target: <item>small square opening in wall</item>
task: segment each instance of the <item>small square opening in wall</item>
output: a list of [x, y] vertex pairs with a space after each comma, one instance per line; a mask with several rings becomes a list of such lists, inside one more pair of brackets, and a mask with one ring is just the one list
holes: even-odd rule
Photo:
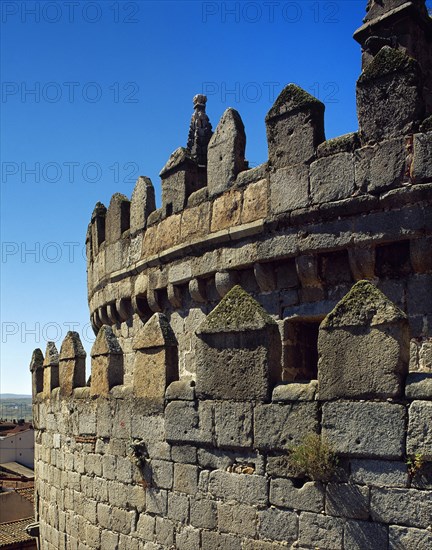
[[376, 275], [380, 278], [391, 278], [396, 279], [405, 277], [410, 274], [412, 270], [410, 260], [410, 245], [409, 241], [400, 241], [402, 242], [392, 243], [376, 247], [376, 265], [375, 269]]
[[317, 379], [318, 371], [318, 341], [319, 327], [323, 317], [317, 318], [297, 318], [286, 321], [284, 328], [282, 372], [282, 382], [306, 381]]

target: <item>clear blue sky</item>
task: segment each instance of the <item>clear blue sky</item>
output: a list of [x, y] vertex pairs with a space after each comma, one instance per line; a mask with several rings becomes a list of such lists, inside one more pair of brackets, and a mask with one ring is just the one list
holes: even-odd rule
[[247, 133], [247, 157], [253, 167], [267, 159], [264, 117], [284, 85], [293, 81], [318, 97], [326, 104], [326, 134], [328, 138], [356, 130], [355, 82], [360, 73], [360, 47], [351, 37], [365, 15], [366, 0], [245, 2], [184, 1], [8, 2], [1, 2], [1, 65], [2, 69], [1, 122], [1, 230], [2, 252], [1, 275], [1, 315], [2, 343], [0, 392], [31, 393], [29, 363], [33, 348], [45, 349], [47, 339], [57, 340], [58, 348], [69, 327], [79, 331], [88, 352], [92, 335], [88, 323], [84, 245], [86, 230], [94, 204], [99, 200], [108, 206], [112, 193], [119, 191], [130, 196], [138, 174], [151, 177], [160, 205], [160, 171], [172, 151], [186, 143], [194, 93], [208, 94], [207, 111], [214, 128], [225, 109], [231, 106], [240, 111]]

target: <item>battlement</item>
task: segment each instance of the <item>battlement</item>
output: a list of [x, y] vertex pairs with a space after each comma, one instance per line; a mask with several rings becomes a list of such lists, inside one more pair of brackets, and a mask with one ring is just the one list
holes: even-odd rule
[[[118, 337], [123, 322], [132, 330], [156, 312], [185, 317], [192, 308], [208, 313], [234, 284], [241, 283], [279, 320], [296, 314], [299, 305], [326, 303], [314, 307], [321, 319], [354, 282], [365, 277], [383, 284], [389, 273], [385, 258], [393, 252], [404, 255], [404, 266], [393, 278], [410, 280], [429, 271], [430, 224], [427, 213], [430, 206], [432, 178], [429, 160], [432, 148], [431, 121], [431, 20], [422, 2], [370, 2], [365, 23], [354, 35], [363, 48], [363, 71], [357, 83], [358, 132], [325, 141], [323, 104], [293, 83], [284, 88], [267, 115], [268, 162], [249, 170], [245, 156], [246, 133], [239, 113], [231, 108], [224, 113], [214, 132], [205, 112], [206, 97], [196, 95], [187, 148], [176, 149], [162, 170], [162, 207], [156, 211], [152, 182], [146, 177], [139, 178], [130, 201], [123, 195], [114, 194], [108, 209], [97, 203], [87, 234], [88, 266], [88, 294], [91, 318], [95, 333], [104, 324], [112, 326]], [[417, 313], [405, 303], [415, 338], [424, 336]], [[181, 329], [174, 325], [182, 356], [192, 350], [183, 348]], [[180, 372], [191, 372], [180, 357]], [[280, 276], [283, 263], [290, 275]], [[335, 296], [335, 287], [342, 287]]]
[[[246, 133], [240, 114], [232, 108], [224, 112], [214, 132], [205, 110], [206, 96], [196, 95], [187, 144], [175, 150], [162, 170], [162, 208], [156, 209], [154, 189], [149, 177], [140, 177], [130, 198], [116, 192], [107, 207], [97, 202], [87, 232], [88, 297], [92, 324], [97, 337], [91, 351], [90, 379], [86, 380], [86, 355], [77, 333], [67, 333], [59, 352], [51, 341], [45, 353], [36, 349], [31, 362], [36, 440], [36, 499], [42, 549], [107, 548], [158, 550], [281, 550], [287, 547], [360, 550], [431, 548], [432, 480], [432, 23], [423, 0], [369, 0], [365, 21], [354, 37], [362, 45], [363, 69], [357, 84], [358, 132], [325, 140], [323, 104], [293, 83], [285, 87], [266, 116], [268, 162], [250, 170], [245, 155]], [[295, 466], [294, 455], [303, 449], [303, 467]]]

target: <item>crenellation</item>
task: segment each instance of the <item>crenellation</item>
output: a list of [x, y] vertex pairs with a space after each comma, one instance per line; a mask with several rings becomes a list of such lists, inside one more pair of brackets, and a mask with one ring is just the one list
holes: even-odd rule
[[[286, 548], [381, 549], [429, 548], [432, 480], [432, 271], [431, 73], [430, 20], [423, 0], [369, 0], [365, 23], [354, 36], [362, 45], [363, 65], [357, 88], [359, 131], [325, 141], [322, 103], [295, 85], [286, 86], [267, 115], [268, 161], [251, 169], [245, 159], [246, 134], [240, 114], [229, 107], [214, 131], [205, 112], [206, 96], [196, 95], [187, 146], [175, 150], [162, 170], [162, 207], [156, 210], [153, 184], [145, 175], [138, 178], [131, 200], [116, 192], [108, 208], [97, 202], [86, 236], [90, 317], [97, 338], [91, 351], [91, 377], [86, 383], [84, 350], [77, 334], [68, 332], [58, 353], [53, 343], [33, 354], [31, 364], [35, 432], [36, 518], [40, 527], [40, 549], [118, 548], [122, 550], [272, 550]], [[309, 440], [317, 447], [307, 449], [308, 471], [295, 463], [293, 449]], [[327, 460], [335, 467], [328, 476], [319, 475]], [[327, 446], [339, 461], [336, 468], [324, 451]]]
[[69, 331], [62, 343], [59, 358], [59, 376], [60, 394], [68, 396], [72, 395], [74, 388], [86, 386], [86, 374], [85, 365], [86, 353], [83, 347], [78, 333], [73, 331]]
[[45, 357], [43, 363], [43, 392], [44, 398], [49, 398], [52, 392], [55, 388], [59, 387], [59, 355], [56, 347], [54, 342], [47, 342]]

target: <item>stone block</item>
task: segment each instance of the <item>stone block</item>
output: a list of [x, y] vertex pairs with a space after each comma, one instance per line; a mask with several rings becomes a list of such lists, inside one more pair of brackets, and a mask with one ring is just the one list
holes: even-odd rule
[[159, 460], [151, 460], [152, 484], [153, 487], [159, 489], [171, 489], [173, 484], [173, 463], [171, 462]]
[[254, 438], [255, 446], [261, 449], [274, 450], [287, 450], [294, 444], [299, 444], [306, 433], [312, 432], [316, 432], [318, 428], [318, 407], [317, 403], [301, 402], [303, 403], [256, 405], [254, 413]]
[[413, 140], [413, 159], [411, 169], [411, 177], [415, 183], [420, 182], [427, 181], [432, 179], [432, 169], [430, 161], [432, 157], [432, 133], [431, 132], [424, 134], [415, 134]]
[[172, 546], [174, 543], [174, 535], [175, 529], [174, 524], [171, 520], [164, 518], [156, 517], [155, 531], [156, 539], [158, 543], [164, 546]]
[[145, 514], [140, 514], [137, 524], [137, 528], [136, 530], [140, 538], [145, 541], [153, 541], [154, 537], [155, 527], [155, 521], [156, 521], [155, 517]]
[[431, 548], [432, 546], [432, 532], [427, 529], [421, 529], [397, 526], [392, 524], [389, 528], [389, 547], [393, 550], [417, 550]]
[[357, 459], [350, 462], [351, 466], [351, 474], [350, 479], [355, 483], [363, 485], [382, 487], [407, 487], [408, 483], [408, 479], [407, 466], [405, 462], [373, 460], [361, 460]]
[[242, 544], [241, 539], [232, 535], [223, 534], [216, 531], [209, 531], [203, 530], [201, 536], [201, 545], [202, 550], [242, 550]]
[[408, 399], [418, 399], [432, 400], [432, 372], [413, 372], [407, 375], [405, 390], [405, 394]]
[[298, 518], [296, 513], [284, 510], [280, 510], [273, 508], [269, 508], [258, 513], [258, 533], [261, 538], [268, 539], [274, 541], [283, 541], [291, 543], [297, 539], [298, 533]]
[[223, 114], [208, 145], [207, 182], [209, 196], [212, 197], [224, 191], [233, 185], [238, 173], [246, 169], [245, 160], [246, 136], [243, 122], [238, 112], [232, 108], [228, 108]]
[[180, 232], [181, 230], [181, 242], [187, 242], [193, 241], [207, 236], [210, 231], [210, 203], [206, 202], [198, 206], [185, 209], [182, 214]]
[[203, 497], [198, 493], [190, 502], [190, 521], [191, 525], [198, 528], [215, 529], [217, 525], [217, 513], [216, 502], [212, 500]]
[[179, 550], [195, 550], [200, 548], [200, 531], [189, 526], [185, 526], [179, 530], [176, 534], [176, 548]]
[[325, 511], [327, 515], [356, 519], [368, 519], [369, 515], [369, 488], [353, 484], [343, 483], [328, 483], [326, 490], [326, 498]]
[[191, 401], [195, 400], [195, 382], [192, 378], [188, 377], [183, 379], [174, 381], [168, 386], [166, 391], [165, 396], [167, 400], [176, 400]]
[[217, 511], [218, 515], [218, 529], [223, 532], [232, 533], [244, 536], [248, 536], [255, 537], [257, 525], [257, 510], [253, 507], [235, 503], [218, 503], [218, 507]]
[[353, 193], [355, 188], [354, 167], [354, 158], [352, 153], [343, 152], [327, 157], [319, 159], [312, 163], [310, 167], [310, 182], [311, 198], [313, 203], [318, 204], [331, 201], [335, 201], [350, 197]]
[[119, 537], [118, 533], [114, 533], [111, 531], [107, 531], [104, 529], [101, 534], [101, 548], [116, 548], [118, 545]]
[[158, 226], [157, 236], [158, 244], [158, 252], [163, 252], [175, 246], [180, 242], [181, 232], [181, 214], [175, 214], [163, 220], [162, 220]]
[[178, 463], [184, 463], [197, 464], [197, 448], [189, 445], [174, 445], [171, 449], [171, 455], [173, 462]]
[[270, 209], [273, 214], [279, 214], [285, 212], [289, 212], [293, 210], [307, 206], [309, 201], [309, 170], [307, 166], [302, 164], [294, 164], [294, 165], [278, 169], [270, 174]]
[[169, 492], [168, 497], [168, 508], [167, 517], [173, 520], [186, 524], [189, 522], [189, 502], [190, 500], [188, 495], [181, 494]]
[[401, 185], [405, 178], [406, 161], [407, 153], [404, 140], [399, 138], [381, 142], [372, 146], [364, 147], [355, 152], [355, 182], [357, 187], [372, 194], [378, 194]]
[[187, 464], [174, 464], [174, 490], [179, 492], [186, 493], [191, 495], [195, 495], [197, 491], [198, 485], [198, 476], [199, 472], [198, 467], [193, 465]]
[[221, 403], [215, 402], [213, 406], [214, 410], [214, 420], [216, 440], [216, 444], [220, 447], [250, 447], [252, 444], [252, 406], [248, 403], [230, 403], [232, 402]]
[[408, 371], [409, 353], [409, 330], [406, 315], [372, 284], [367, 281], [360, 281], [354, 285], [350, 292], [339, 302], [334, 310], [328, 314], [320, 326], [318, 342], [318, 350], [319, 358], [318, 365], [319, 399], [324, 400], [338, 397], [347, 398], [376, 398], [395, 397], [403, 394], [403, 382]]
[[387, 548], [388, 542], [388, 530], [387, 526], [377, 523], [362, 521], [347, 521], [344, 530], [344, 548], [352, 550], [374, 550]]
[[245, 190], [243, 194], [243, 200], [241, 216], [241, 221], [243, 224], [266, 218], [268, 214], [268, 183], [266, 178], [255, 183], [251, 183]]
[[204, 443], [211, 444], [213, 439], [212, 414], [211, 406], [205, 403], [200, 403], [198, 409], [193, 402], [174, 402], [168, 404], [165, 410], [165, 421], [166, 437], [168, 441], [179, 442]]
[[314, 401], [318, 386], [318, 380], [313, 380], [309, 382], [291, 383], [278, 385], [274, 388], [272, 396], [272, 401], [282, 403], [294, 401], [294, 402], [303, 401]]
[[357, 132], [353, 132], [336, 137], [325, 141], [318, 146], [317, 151], [317, 157], [319, 158], [328, 157], [339, 153], [350, 152], [354, 152], [360, 145], [359, 137]]
[[325, 140], [324, 133], [324, 104], [294, 84], [289, 84], [281, 92], [266, 117], [266, 126], [269, 155], [269, 163], [272, 167], [277, 168], [299, 163], [308, 162], [315, 154], [317, 146]]
[[208, 491], [216, 498], [226, 501], [233, 500], [245, 504], [264, 506], [267, 504], [267, 481], [265, 477], [256, 475], [240, 474], [226, 472], [219, 470], [215, 470], [210, 473]]
[[122, 508], [112, 507], [111, 516], [111, 529], [115, 532], [126, 534], [126, 535], [132, 533], [130, 532], [135, 530], [136, 522], [136, 511], [128, 511]]
[[166, 490], [161, 490], [153, 488], [148, 488], [146, 492], [146, 511], [151, 514], [162, 516], [166, 516], [167, 512], [168, 500], [168, 494]]
[[196, 362], [197, 374], [196, 390], [198, 398], [249, 400], [267, 400], [270, 396], [271, 387], [279, 374], [280, 365], [281, 342], [277, 325], [261, 306], [240, 287], [235, 285], [208, 316], [197, 331], [198, 339], [196, 347], [197, 358]]
[[[384, 46], [364, 70], [357, 83], [357, 111], [360, 129], [360, 135], [362, 142], [382, 141], [387, 138], [411, 133], [415, 131], [423, 117], [424, 108], [420, 81], [421, 77], [418, 63], [401, 50]], [[385, 97], [386, 101], [381, 100]]]
[[339, 401], [330, 403], [324, 403], [323, 408], [322, 433], [328, 440], [336, 453], [348, 456], [357, 457], [400, 459], [404, 452], [404, 445], [406, 413], [405, 406], [387, 403], [359, 402], [347, 402]]
[[372, 488], [370, 505], [371, 517], [374, 521], [378, 521], [383, 523], [398, 524], [415, 527], [424, 528], [430, 527], [430, 519], [432, 516], [432, 491], [419, 491], [415, 489], [381, 488]]
[[299, 542], [300, 546], [315, 547], [318, 540], [322, 547], [330, 550], [337, 550], [343, 547], [343, 527], [344, 523], [341, 518], [336, 518], [305, 512], [300, 513], [299, 528]]
[[270, 483], [270, 503], [276, 506], [290, 509], [322, 513], [324, 508], [324, 495], [325, 491], [322, 485], [316, 482], [307, 482], [300, 488], [295, 487], [293, 481], [289, 479], [273, 479]]
[[418, 453], [422, 455], [423, 459], [427, 461], [432, 461], [432, 402], [424, 401], [413, 401], [409, 408], [407, 438], [407, 454], [414, 454]]
[[211, 221], [211, 232], [214, 232], [233, 227], [240, 224], [241, 218], [241, 202], [242, 196], [240, 191], [236, 190], [232, 190], [224, 193], [222, 196], [217, 198], [213, 203], [213, 207]]

